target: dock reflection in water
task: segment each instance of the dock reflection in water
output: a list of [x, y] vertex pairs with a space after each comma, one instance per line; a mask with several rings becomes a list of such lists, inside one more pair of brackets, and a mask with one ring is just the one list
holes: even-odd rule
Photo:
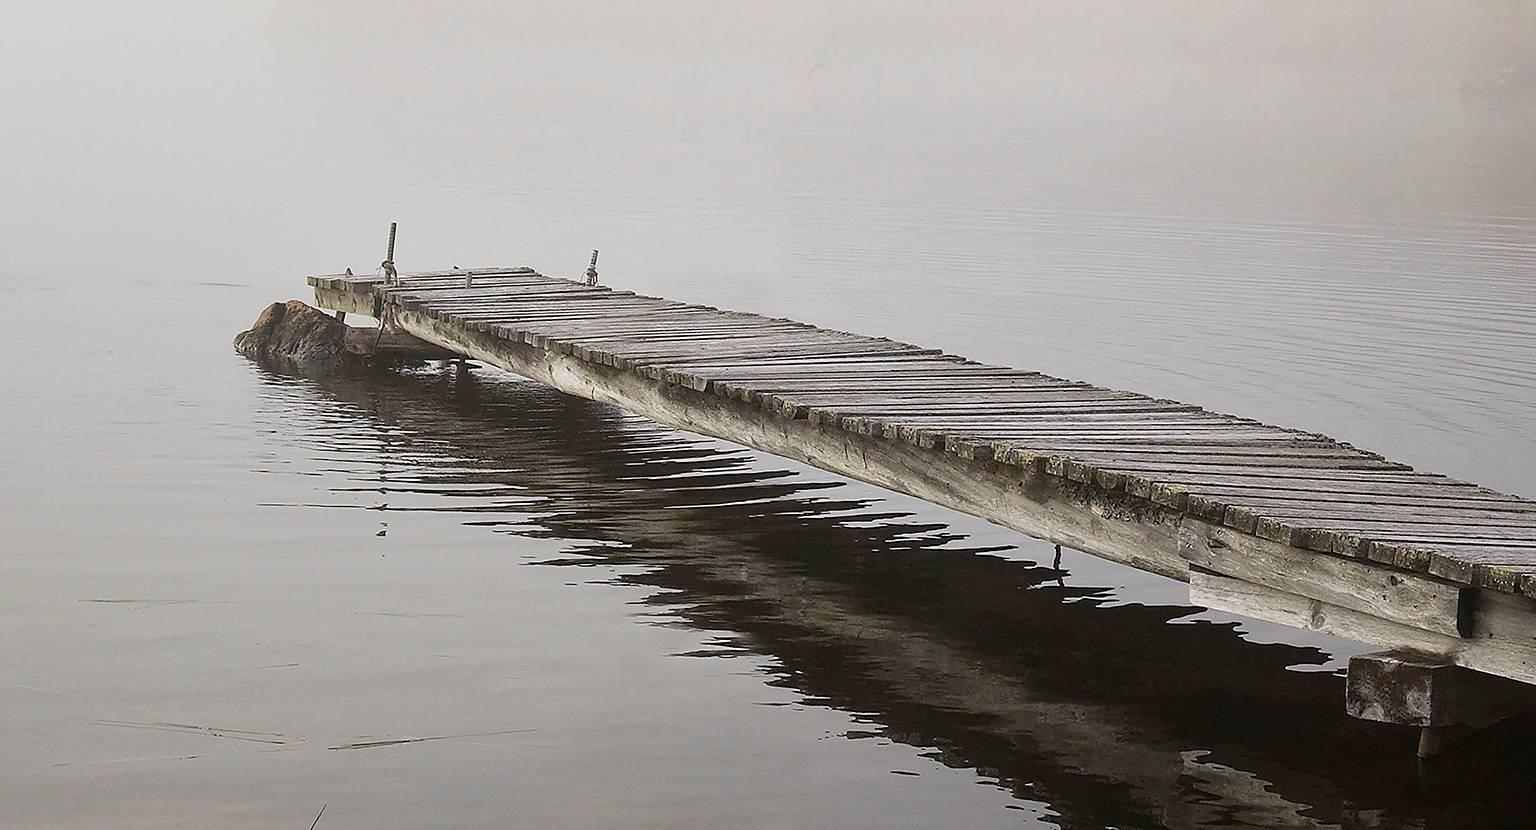
[[[274, 406], [303, 405], [319, 423], [305, 439], [318, 455], [354, 454], [379, 459], [377, 476], [353, 476], [348, 488], [410, 496], [420, 510], [464, 510], [488, 532], [583, 541], [581, 552], [541, 565], [622, 566], [616, 579], [656, 588], [638, 621], [685, 625], [718, 635], [718, 647], [697, 655], [712, 660], [753, 652], [773, 661], [769, 684], [794, 689], [806, 703], [850, 712], [870, 727], [847, 736], [908, 744], [952, 767], [973, 769], [1023, 799], [1050, 805], [1062, 826], [1464, 826], [1471, 817], [1496, 827], [1520, 820], [1536, 760], [1514, 751], [1536, 732], [1520, 722], [1468, 736], [1423, 780], [1415, 772], [1411, 732], [1352, 721], [1342, 713], [1342, 678], [1328, 672], [1287, 670], [1327, 662], [1318, 649], [1246, 641], [1232, 625], [1199, 620], [1170, 626], [1193, 608], [1131, 604], [1017, 553], [977, 545], [943, 522], [920, 520], [871, 489], [799, 471], [717, 442], [657, 427], [616, 410], [511, 379], [449, 371], [329, 380], [319, 385], [268, 374]], [[515, 508], [497, 508], [497, 494], [514, 495]]]

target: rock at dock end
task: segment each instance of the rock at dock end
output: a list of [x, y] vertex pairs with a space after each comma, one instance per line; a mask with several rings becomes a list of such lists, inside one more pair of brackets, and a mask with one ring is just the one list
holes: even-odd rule
[[291, 300], [284, 303], [274, 303], [265, 308], [250, 329], [239, 333], [232, 342], [236, 350], [247, 357], [260, 361], [275, 361], [306, 372], [333, 371], [350, 366], [356, 358], [346, 351], [347, 334], [351, 327], [329, 315], [298, 300]]

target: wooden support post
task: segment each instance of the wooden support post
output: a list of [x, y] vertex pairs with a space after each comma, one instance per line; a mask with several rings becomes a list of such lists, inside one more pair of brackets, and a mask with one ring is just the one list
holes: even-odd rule
[[1443, 727], [1422, 727], [1420, 731], [1417, 752], [1417, 756], [1422, 759], [1438, 756], [1442, 746]]
[[1417, 755], [1423, 759], [1439, 754], [1445, 727], [1455, 726], [1483, 727], [1513, 715], [1536, 711], [1536, 687], [1456, 666], [1439, 657], [1409, 652], [1380, 652], [1351, 657], [1346, 682], [1346, 712], [1354, 718], [1421, 728]]

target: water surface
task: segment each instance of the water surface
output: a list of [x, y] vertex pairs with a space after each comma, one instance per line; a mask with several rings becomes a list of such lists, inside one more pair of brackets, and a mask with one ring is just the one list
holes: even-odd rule
[[1348, 720], [1336, 669], [1358, 646], [1188, 609], [1183, 586], [1050, 547], [968, 517], [555, 394], [484, 369], [316, 381], [277, 374], [233, 355], [227, 341], [271, 300], [303, 295], [304, 273], [375, 267], [389, 220], [400, 220], [402, 268], [519, 264], [574, 275], [597, 246], [609, 285], [883, 335], [1328, 433], [1410, 463], [1514, 492], [1535, 494], [1536, 190], [1529, 109], [1464, 105], [1456, 87], [1519, 61], [1531, 4], [1358, 4], [1332, 11], [1268, 2], [1079, 14], [1065, 4], [976, 3], [954, 12], [876, 3], [739, 5], [674, 2], [641, 6], [479, 4], [434, 11], [366, 4], [230, 4], [215, 10], [77, 3], [19, 9], [1, 35], [0, 236], [8, 313], [0, 334], [0, 539], [0, 825], [306, 827], [322, 806], [335, 826], [1449, 826], [1521, 816], [1535, 777], [1520, 724], [1455, 743], [1438, 774], [1419, 780], [1409, 733]]

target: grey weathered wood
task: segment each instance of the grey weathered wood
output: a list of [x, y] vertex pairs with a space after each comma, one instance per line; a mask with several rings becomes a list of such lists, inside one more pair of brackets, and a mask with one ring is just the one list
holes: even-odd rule
[[1536, 648], [1525, 642], [1495, 638], [1460, 638], [1428, 631], [1300, 595], [1282, 591], [1196, 568], [1190, 570], [1190, 598], [1193, 603], [1215, 610], [1238, 614], [1260, 620], [1395, 649], [1413, 649], [1425, 654], [1440, 656], [1453, 664], [1536, 685]]
[[462, 355], [408, 334], [396, 331], [381, 331], [371, 328], [352, 327], [346, 333], [343, 348], [351, 354], [430, 360], [446, 360], [458, 358]]
[[969, 462], [947, 454], [926, 452], [914, 447], [903, 451], [879, 439], [810, 425], [807, 421], [782, 419], [766, 424], [761, 409], [706, 393], [659, 384], [637, 373], [613, 369], [463, 328], [410, 311], [398, 313], [395, 321], [406, 330], [465, 351], [470, 355], [569, 392], [614, 403], [658, 421], [705, 434], [722, 437], [943, 504], [1147, 570], [1181, 579], [1184, 563], [1178, 556], [1173, 527], [1154, 517], [1164, 516], [1154, 504], [1138, 509], [1139, 521], [1107, 522], [1099, 514], [1072, 506], [1072, 501], [1053, 493], [1057, 485], [1045, 478], [1026, 491], [1004, 483], [1017, 481], [1017, 474], [1000, 467], [980, 476]]
[[[1443, 518], [1475, 517], [1478, 522], [1495, 525], [1536, 526], [1536, 514], [1528, 510], [1507, 510], [1502, 503], [1492, 502], [1485, 504], [1446, 501], [1432, 498], [1352, 498], [1341, 495], [1327, 499], [1321, 494], [1274, 491], [1258, 492], [1235, 490], [1218, 495], [1206, 494], [1201, 496], [1197, 505], [1192, 498], [1191, 511], [1201, 515], [1221, 517], [1228, 507], [1238, 507], [1273, 518], [1338, 518], [1379, 519], [1383, 521], [1395, 521], [1400, 518], [1411, 520], [1439, 521]], [[1213, 513], [1202, 509], [1202, 504], [1219, 504], [1222, 510]]]
[[[913, 345], [510, 271], [463, 285], [464, 272], [404, 277], [404, 286], [381, 289], [375, 279], [312, 277], [321, 303], [340, 311], [390, 316], [404, 330], [577, 394], [617, 403], [658, 420], [768, 450], [992, 518], [998, 522], [1171, 576], [1189, 577], [1175, 530], [1181, 524], [1236, 543], [1201, 554], [1198, 592], [1231, 593], [1264, 613], [1312, 628], [1295, 610], [1297, 601], [1318, 604], [1332, 633], [1353, 631], [1366, 641], [1430, 649], [1486, 670], [1530, 679], [1509, 661], [1536, 652], [1536, 636], [1456, 637], [1468, 617], [1466, 597], [1477, 596], [1473, 621], [1505, 631], [1536, 632], [1536, 609], [1522, 593], [1536, 595], [1536, 504], [1448, 478], [1420, 473], [1319, 435], [1033, 372], [983, 364]], [[1527, 604], [1481, 602], [1485, 594]]]
[[1381, 652], [1350, 657], [1346, 686], [1346, 712], [1354, 717], [1367, 720], [1434, 729], [1449, 726], [1483, 727], [1510, 716], [1536, 711], [1536, 688], [1462, 668], [1435, 658], [1407, 652]]
[[1338, 557], [1318, 555], [1221, 526], [1185, 517], [1179, 531], [1180, 553], [1186, 560], [1209, 571], [1292, 594], [1296, 594], [1391, 621], [1453, 637], [1464, 636], [1470, 609], [1463, 613], [1463, 587], [1416, 574], [1385, 569]]

